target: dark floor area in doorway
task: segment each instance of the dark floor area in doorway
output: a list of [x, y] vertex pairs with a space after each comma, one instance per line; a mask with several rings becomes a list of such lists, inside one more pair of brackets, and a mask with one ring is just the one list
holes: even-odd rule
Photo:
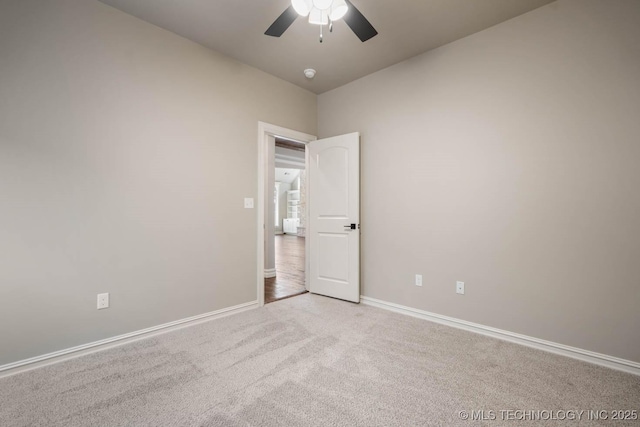
[[276, 278], [265, 278], [265, 304], [278, 300], [305, 293], [307, 292], [304, 285], [305, 281], [305, 238], [293, 235], [284, 234], [275, 236], [275, 252]]

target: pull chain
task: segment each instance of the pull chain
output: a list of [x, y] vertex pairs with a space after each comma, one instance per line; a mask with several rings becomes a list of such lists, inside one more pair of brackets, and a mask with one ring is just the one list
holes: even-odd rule
[[[319, 42], [322, 43], [323, 43], [323, 29], [324, 25], [320, 25], [320, 33]], [[331, 20], [329, 20], [329, 32], [332, 33], [333, 31], [333, 21]]]

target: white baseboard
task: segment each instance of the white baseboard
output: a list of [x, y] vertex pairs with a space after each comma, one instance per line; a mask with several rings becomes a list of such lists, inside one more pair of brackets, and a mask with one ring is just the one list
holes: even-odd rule
[[250, 302], [183, 319], [113, 337], [66, 349], [14, 362], [0, 366], [0, 378], [48, 365], [68, 360], [88, 354], [93, 353], [154, 336], [162, 334], [186, 327], [191, 326], [259, 307], [257, 301]]
[[272, 269], [264, 269], [264, 277], [267, 278], [271, 278], [276, 277], [276, 269], [274, 268]]
[[360, 296], [362, 304], [364, 304], [411, 316], [441, 324], [488, 336], [499, 339], [545, 351], [565, 356], [640, 376], [640, 363], [557, 343], [491, 327], [429, 312], [409, 307], [364, 296]]

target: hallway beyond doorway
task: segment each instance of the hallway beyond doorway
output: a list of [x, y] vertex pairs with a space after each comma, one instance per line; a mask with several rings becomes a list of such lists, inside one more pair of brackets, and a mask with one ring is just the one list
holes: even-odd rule
[[265, 279], [265, 304], [278, 300], [308, 292], [307, 291], [304, 284], [305, 280], [305, 238], [293, 235], [275, 235], [275, 255], [276, 277]]

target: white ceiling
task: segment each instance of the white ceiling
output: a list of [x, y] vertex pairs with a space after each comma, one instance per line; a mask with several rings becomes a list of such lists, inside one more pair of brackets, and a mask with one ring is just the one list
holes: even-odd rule
[[[363, 44], [342, 20], [335, 23], [333, 33], [325, 35], [324, 44], [318, 41], [319, 27], [308, 23], [300, 16], [280, 38], [263, 35], [267, 28], [291, 4], [289, 0], [99, 0], [107, 4], [302, 87], [319, 94], [350, 82], [373, 72], [479, 31], [549, 3], [555, 0], [351, 0], [378, 31], [378, 35]], [[317, 69], [317, 76], [309, 82], [302, 73], [305, 68]]]
[[275, 168], [275, 182], [282, 182], [290, 184], [296, 179], [300, 173], [299, 169]]

